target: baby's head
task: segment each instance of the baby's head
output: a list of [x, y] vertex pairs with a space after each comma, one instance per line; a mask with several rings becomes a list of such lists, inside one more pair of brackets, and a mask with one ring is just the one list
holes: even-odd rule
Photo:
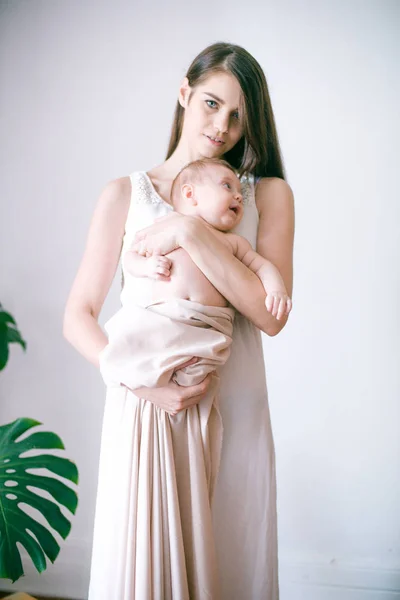
[[182, 169], [173, 182], [171, 190], [171, 202], [177, 212], [188, 215], [201, 217], [208, 223], [220, 231], [228, 231], [236, 226], [241, 220], [243, 213], [241, 186], [240, 182], [234, 170], [226, 161], [219, 159], [200, 159], [190, 163]]

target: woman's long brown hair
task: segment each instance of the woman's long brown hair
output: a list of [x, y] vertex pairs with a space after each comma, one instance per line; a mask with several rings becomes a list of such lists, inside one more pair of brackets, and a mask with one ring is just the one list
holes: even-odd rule
[[[225, 72], [232, 74], [238, 80], [243, 96], [243, 106], [240, 111], [244, 134], [241, 140], [222, 157], [239, 171], [240, 175], [244, 173], [252, 173], [257, 177], [278, 177], [285, 180], [284, 171], [274, 116], [266, 80], [263, 70], [253, 56], [242, 47], [227, 43], [219, 42], [208, 47], [197, 56], [190, 66], [186, 74], [190, 87], [194, 88], [214, 73]], [[170, 157], [178, 145], [182, 131], [184, 115], [184, 110], [178, 100], [177, 104], [166, 158]]]

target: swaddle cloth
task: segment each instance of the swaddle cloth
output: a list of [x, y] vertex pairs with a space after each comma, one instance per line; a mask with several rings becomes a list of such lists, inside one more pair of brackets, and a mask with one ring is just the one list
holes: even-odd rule
[[105, 327], [109, 337], [109, 343], [100, 355], [100, 371], [107, 386], [124, 385], [133, 390], [140, 387], [163, 387], [169, 382], [175, 370], [192, 357], [200, 357], [199, 362], [178, 372], [176, 378], [177, 384], [185, 386], [193, 385], [202, 381], [207, 374], [226, 362], [229, 355], [232, 336], [234, 310], [227, 307], [206, 306], [192, 301], [181, 299], [175, 299], [144, 306], [135, 305], [122, 307], [107, 323]]
[[[105, 325], [110, 340], [100, 357], [100, 369], [108, 388], [102, 437], [102, 453], [99, 470], [99, 486], [94, 537], [104, 543], [94, 543], [90, 599], [102, 600], [111, 597], [126, 600], [218, 600], [220, 595], [211, 506], [219, 466], [223, 430], [218, 405], [219, 376], [216, 370], [228, 360], [232, 338], [234, 308], [206, 306], [185, 299], [174, 299], [145, 306], [125, 306]], [[132, 391], [142, 386], [164, 386], [173, 378], [179, 385], [188, 386], [201, 382], [209, 372], [213, 372], [208, 392], [200, 402], [174, 416], [135, 395]], [[129, 557], [122, 563], [118, 574], [109, 572], [108, 559], [109, 555]], [[117, 501], [110, 487], [110, 479], [124, 491], [125, 504]], [[175, 373], [176, 369], [193, 357], [199, 357], [199, 362]], [[127, 459], [127, 447], [133, 458]]]

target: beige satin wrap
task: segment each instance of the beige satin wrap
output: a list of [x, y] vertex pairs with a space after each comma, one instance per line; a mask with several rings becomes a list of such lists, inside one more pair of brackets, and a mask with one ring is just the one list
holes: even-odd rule
[[[186, 300], [178, 299], [147, 306], [123, 307], [106, 325], [110, 342], [100, 355], [101, 371], [108, 388], [103, 425], [93, 549], [90, 600], [216, 600], [220, 597], [211, 513], [211, 502], [218, 471], [222, 440], [222, 424], [218, 407], [219, 378], [215, 370], [228, 360], [232, 338], [234, 309], [206, 306]], [[173, 416], [134, 395], [131, 390], [144, 386], [164, 386], [173, 376], [175, 370], [193, 356], [200, 357], [199, 362], [178, 372], [175, 379], [179, 385], [188, 386], [198, 383], [210, 372], [214, 372], [207, 396], [198, 404]], [[120, 572], [112, 573], [110, 565], [120, 565]]]

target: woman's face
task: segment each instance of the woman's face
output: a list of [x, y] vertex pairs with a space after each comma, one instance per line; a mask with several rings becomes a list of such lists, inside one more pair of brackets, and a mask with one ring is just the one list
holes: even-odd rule
[[186, 77], [181, 87], [179, 100], [185, 110], [182, 134], [182, 139], [188, 146], [191, 153], [203, 157], [212, 158], [221, 157], [236, 145], [243, 134], [240, 111], [242, 92], [238, 81], [230, 73], [219, 72], [213, 74], [196, 87], [190, 89]]

